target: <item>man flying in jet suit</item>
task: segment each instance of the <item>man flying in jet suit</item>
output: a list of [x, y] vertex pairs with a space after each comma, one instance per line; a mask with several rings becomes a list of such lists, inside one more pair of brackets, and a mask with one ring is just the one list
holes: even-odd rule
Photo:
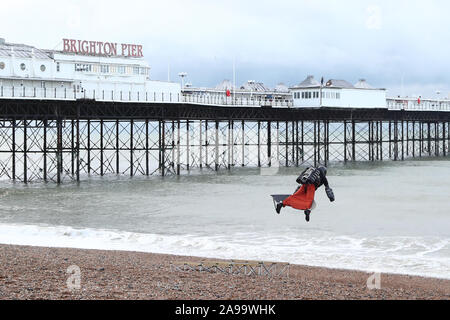
[[306, 169], [299, 177], [296, 182], [301, 185], [297, 189], [294, 195], [277, 204], [276, 209], [277, 213], [280, 214], [282, 208], [288, 206], [292, 207], [292, 208], [305, 211], [306, 221], [310, 221], [311, 208], [314, 200], [316, 190], [325, 184], [326, 193], [331, 202], [335, 202], [335, 197], [333, 191], [329, 186], [326, 176], [327, 172], [327, 167], [322, 166], [318, 168], [311, 167]]

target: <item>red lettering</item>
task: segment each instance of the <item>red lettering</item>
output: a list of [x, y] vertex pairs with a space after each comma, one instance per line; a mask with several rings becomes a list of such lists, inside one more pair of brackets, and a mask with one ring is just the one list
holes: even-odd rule
[[103, 50], [104, 43], [102, 42], [97, 42], [98, 50], [97, 49], [97, 54], [102, 55], [103, 53], [104, 48]]
[[110, 44], [111, 48], [111, 55], [116, 56], [117, 56], [117, 43], [112, 43]]
[[121, 45], [122, 49], [122, 56], [126, 56], [125, 52], [128, 46], [127, 44], [123, 44]]
[[[63, 39], [63, 52], [74, 53], [80, 53], [94, 55], [99, 55], [118, 56], [118, 44], [116, 43], [94, 41]], [[121, 56], [130, 57], [143, 57], [143, 45], [127, 44], [121, 44]]]
[[97, 54], [96, 53], [96, 42], [94, 41], [90, 41], [89, 44], [89, 53], [93, 55]]
[[70, 41], [67, 39], [63, 39], [63, 51], [65, 52], [69, 52], [70, 50]]
[[81, 52], [84, 53], [89, 53], [89, 51], [88, 42], [86, 41], [82, 41], [81, 44]]
[[71, 46], [70, 51], [73, 53], [77, 53], [76, 44], [76, 40], [70, 40], [70, 48]]
[[105, 55], [110, 55], [111, 53], [111, 47], [110, 43], [105, 43], [104, 46], [104, 51]]

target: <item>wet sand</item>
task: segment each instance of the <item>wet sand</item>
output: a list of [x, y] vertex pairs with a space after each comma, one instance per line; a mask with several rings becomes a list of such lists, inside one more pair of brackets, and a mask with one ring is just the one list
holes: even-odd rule
[[[312, 299], [441, 299], [450, 300], [450, 280], [446, 280], [399, 275], [381, 274], [381, 290], [369, 290], [366, 283], [370, 275], [363, 272], [291, 265], [289, 277], [276, 277], [271, 279], [263, 276], [242, 276], [193, 272], [179, 272], [170, 268], [171, 263], [189, 261], [196, 262], [217, 260], [144, 253], [69, 249], [31, 247], [0, 245], [0, 300], [9, 299], [76, 299], [143, 299], [147, 300], [174, 299], [226, 300], [231, 299], [270, 299], [281, 300]], [[68, 288], [66, 282], [70, 275], [66, 273], [68, 268], [75, 265], [81, 269], [81, 289], [72, 291]]]

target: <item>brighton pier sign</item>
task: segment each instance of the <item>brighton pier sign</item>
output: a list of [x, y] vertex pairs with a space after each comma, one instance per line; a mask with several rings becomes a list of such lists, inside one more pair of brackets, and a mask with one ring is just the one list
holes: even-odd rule
[[68, 53], [83, 54], [87, 55], [104, 56], [108, 56], [112, 57], [115, 56], [134, 57], [138, 58], [143, 57], [143, 49], [142, 45], [128, 44], [122, 44], [118, 45], [117, 43], [94, 41], [79, 40], [69, 39], [63, 39], [63, 52]]

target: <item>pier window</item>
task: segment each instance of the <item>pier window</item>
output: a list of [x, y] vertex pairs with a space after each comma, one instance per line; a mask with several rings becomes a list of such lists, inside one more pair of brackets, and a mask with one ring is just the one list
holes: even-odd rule
[[125, 66], [119, 66], [118, 69], [119, 74], [125, 74], [126, 70]]
[[110, 70], [109, 65], [101, 65], [101, 73], [109, 73]]
[[75, 71], [78, 72], [91, 72], [92, 70], [92, 65], [86, 64], [75, 64]]
[[148, 71], [147, 73], [148, 69], [144, 67], [141, 67], [140, 70], [140, 74], [143, 75], [147, 75], [148, 73]]

